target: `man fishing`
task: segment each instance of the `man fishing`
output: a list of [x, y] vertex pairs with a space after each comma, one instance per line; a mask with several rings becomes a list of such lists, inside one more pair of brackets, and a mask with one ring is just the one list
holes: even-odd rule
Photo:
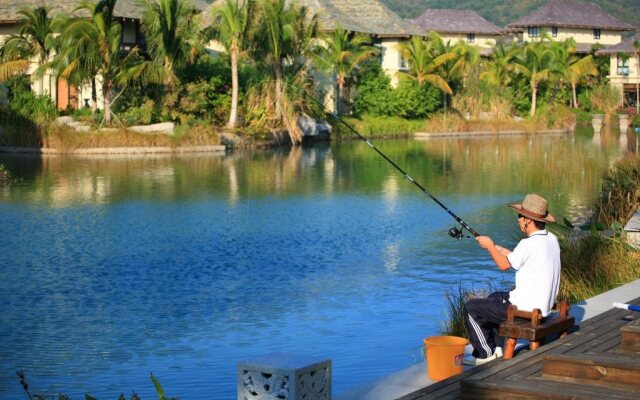
[[487, 250], [498, 267], [503, 271], [512, 268], [516, 271], [515, 278], [515, 289], [509, 292], [494, 292], [486, 298], [478, 298], [467, 301], [464, 306], [464, 316], [470, 340], [473, 347], [472, 357], [464, 357], [464, 363], [468, 365], [479, 365], [502, 356], [502, 338], [497, 333], [500, 323], [506, 320], [508, 304], [515, 304], [519, 310], [530, 311], [539, 307], [543, 316], [547, 316], [552, 308], [559, 289], [560, 273], [560, 250], [557, 237], [546, 230], [546, 223], [555, 223], [555, 217], [547, 211], [547, 200], [536, 194], [527, 194], [521, 204], [508, 205], [518, 213], [517, 219], [520, 230], [527, 236], [521, 240], [513, 251], [497, 245], [487, 236], [475, 237], [480, 246]]

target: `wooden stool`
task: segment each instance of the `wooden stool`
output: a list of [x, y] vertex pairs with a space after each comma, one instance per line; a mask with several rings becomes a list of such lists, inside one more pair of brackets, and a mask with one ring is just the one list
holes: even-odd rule
[[532, 311], [522, 311], [517, 309], [516, 305], [509, 305], [507, 312], [507, 320], [500, 325], [499, 334], [506, 337], [504, 353], [504, 359], [509, 359], [513, 358], [516, 342], [518, 338], [529, 340], [531, 351], [543, 344], [545, 336], [559, 332], [561, 338], [567, 335], [567, 330], [575, 325], [575, 321], [574, 317], [569, 315], [570, 304], [566, 300], [553, 306], [559, 311], [559, 316], [555, 318], [546, 318], [542, 317], [540, 309], [535, 309]]

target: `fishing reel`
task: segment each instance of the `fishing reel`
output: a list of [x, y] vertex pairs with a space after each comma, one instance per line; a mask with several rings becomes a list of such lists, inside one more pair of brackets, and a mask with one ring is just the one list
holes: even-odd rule
[[461, 240], [464, 238], [471, 238], [473, 237], [464, 234], [462, 230], [454, 226], [448, 231], [449, 236], [455, 239]]

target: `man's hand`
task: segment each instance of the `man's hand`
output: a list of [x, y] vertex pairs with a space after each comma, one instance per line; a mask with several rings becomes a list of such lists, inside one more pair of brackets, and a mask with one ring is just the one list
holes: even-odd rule
[[478, 243], [482, 248], [486, 249], [490, 249], [495, 246], [494, 243], [490, 237], [486, 236], [477, 236], [476, 239]]

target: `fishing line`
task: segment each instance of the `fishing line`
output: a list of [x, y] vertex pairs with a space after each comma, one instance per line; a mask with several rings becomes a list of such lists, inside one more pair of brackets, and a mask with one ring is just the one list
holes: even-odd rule
[[424, 194], [435, 202], [460, 224], [462, 229], [455, 227], [451, 228], [447, 233], [452, 237], [460, 240], [466, 237], [470, 238], [472, 236], [465, 236], [462, 231], [464, 228], [476, 237], [481, 235], [473, 229], [458, 216], [454, 213], [444, 204], [433, 195], [423, 186], [413, 178], [392, 160], [380, 150], [368, 139], [361, 134], [354, 128], [337, 115], [329, 110], [326, 106], [316, 99], [302, 91], [303, 95], [311, 100], [322, 108], [325, 112], [333, 117], [337, 121], [342, 124], [355, 134], [389, 163], [397, 170], [408, 180], [421, 190]]

